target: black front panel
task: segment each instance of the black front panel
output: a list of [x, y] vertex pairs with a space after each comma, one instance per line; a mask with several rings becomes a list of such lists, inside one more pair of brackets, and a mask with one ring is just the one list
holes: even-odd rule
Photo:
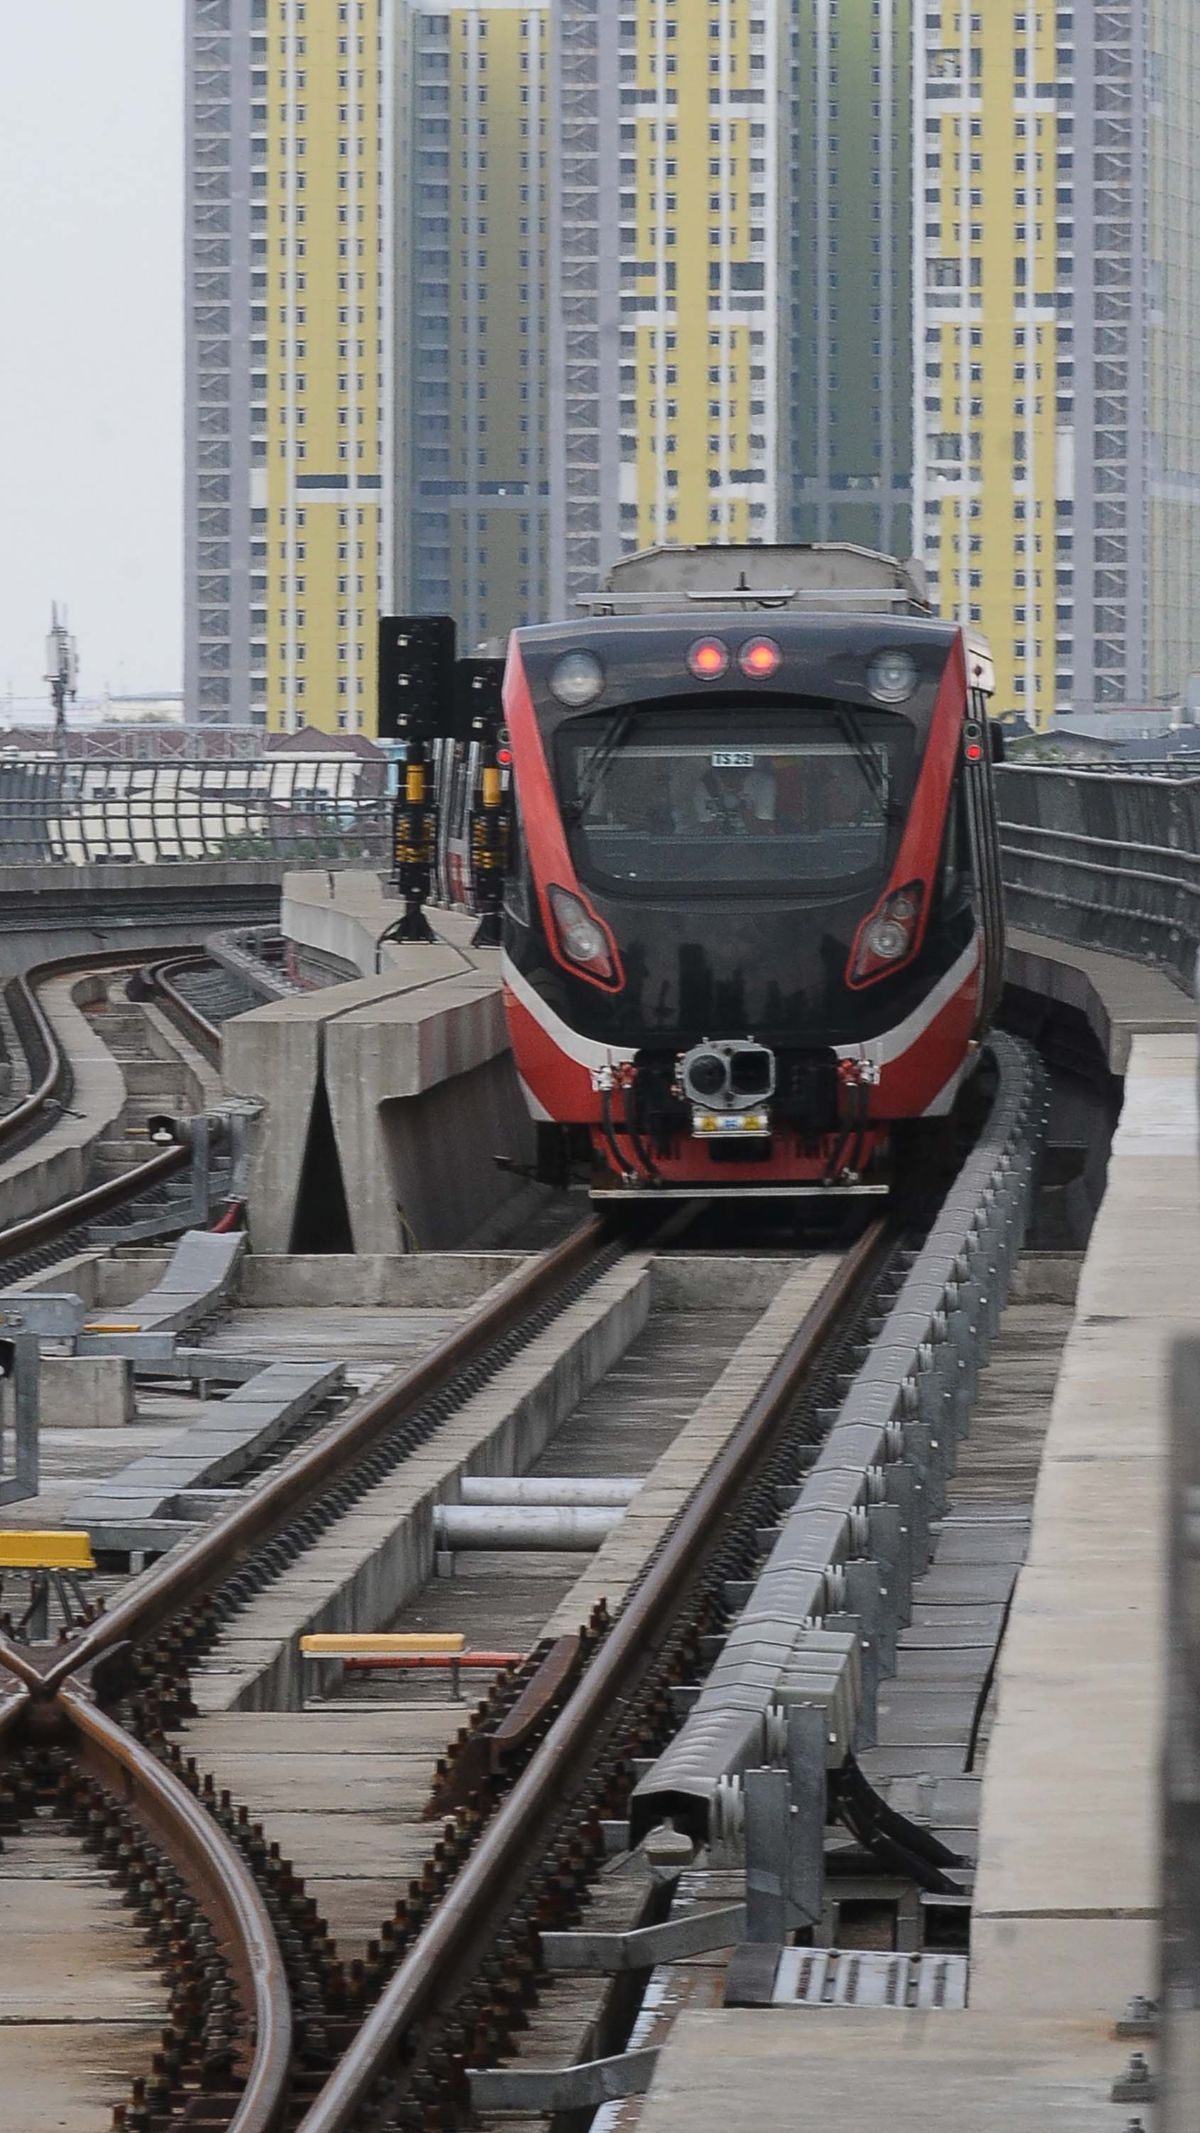
[[862, 1041], [901, 1022], [970, 943], [974, 923], [966, 890], [953, 900], [938, 892], [921, 955], [904, 970], [856, 993], [846, 985], [847, 966], [858, 928], [874, 904], [870, 893], [828, 903], [810, 898], [774, 901], [638, 903], [590, 895], [595, 908], [613, 930], [626, 975], [624, 990], [608, 994], [563, 970], [549, 953], [532, 903], [529, 926], [517, 924], [510, 901], [505, 943], [516, 965], [566, 1024], [596, 1041], [631, 1046], [684, 1048], [706, 1037], [753, 1037], [776, 1048]]
[[[953, 837], [922, 857], [930, 902], [925, 942], [915, 962], [857, 991], [846, 982], [856, 936], [889, 882], [910, 813], [934, 705], [957, 633], [945, 624], [774, 616], [701, 617], [694, 633], [729, 644], [732, 668], [715, 687], [700, 686], [686, 668], [690, 634], [660, 620], [523, 632], [520, 648], [579, 886], [617, 944], [626, 983], [610, 993], [560, 967], [542, 935], [537, 900], [521, 867], [510, 891], [507, 947], [520, 970], [568, 1025], [596, 1041], [670, 1053], [707, 1037], [748, 1037], [797, 1056], [797, 1075], [823, 1046], [867, 1040], [915, 1010], [973, 937], [969, 876]], [[576, 648], [596, 653], [606, 672], [604, 692], [582, 712], [556, 703], [550, 682], [559, 659]], [[866, 677], [875, 652], [900, 647], [917, 669], [904, 704], [886, 707], [871, 699]], [[764, 686], [737, 671], [738, 647], [766, 626], [783, 653], [779, 669]]]

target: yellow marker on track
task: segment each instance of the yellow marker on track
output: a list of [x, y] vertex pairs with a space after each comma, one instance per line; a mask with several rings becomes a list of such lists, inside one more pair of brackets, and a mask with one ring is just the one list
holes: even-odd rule
[[454, 1656], [463, 1652], [466, 1638], [460, 1633], [413, 1634], [409, 1633], [310, 1633], [300, 1636], [300, 1650], [305, 1656], [321, 1658], [342, 1658], [369, 1655], [423, 1653]]
[[86, 1531], [39, 1531], [7, 1530], [0, 1533], [0, 1571], [27, 1570], [93, 1571], [96, 1567], [89, 1535]]

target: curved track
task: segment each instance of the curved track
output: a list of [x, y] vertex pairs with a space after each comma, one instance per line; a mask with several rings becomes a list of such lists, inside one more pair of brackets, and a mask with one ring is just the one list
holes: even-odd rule
[[[156, 997], [210, 1064], [220, 1060], [220, 1030], [173, 989], [168, 972], [205, 961], [200, 950], [186, 956], [147, 964], [125, 952], [70, 957], [40, 965], [11, 980], [6, 992], [12, 1018], [23, 1036], [32, 1085], [27, 1096], [0, 1120], [0, 1160], [23, 1150], [54, 1126], [71, 1096], [71, 1068], [61, 1043], [39, 997], [40, 988], [53, 979], [128, 971], [135, 985], [142, 980], [143, 996]], [[15, 1261], [71, 1238], [94, 1220], [136, 1204], [186, 1168], [190, 1159], [186, 1146], [160, 1148], [122, 1173], [30, 1215], [0, 1231], [0, 1264]]]

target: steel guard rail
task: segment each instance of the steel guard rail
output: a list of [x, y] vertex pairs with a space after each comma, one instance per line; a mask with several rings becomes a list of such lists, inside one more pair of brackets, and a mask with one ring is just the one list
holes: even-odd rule
[[[244, 2011], [245, 2031], [237, 2074], [242, 2089], [226, 2133], [280, 2133], [286, 2112], [292, 2024], [286, 1969], [273, 1926], [250, 1870], [221, 1827], [183, 1783], [134, 1737], [106, 1716], [79, 1685], [65, 1681], [57, 1692], [56, 1715], [71, 1740], [73, 1756], [162, 1848], [191, 1890], [217, 1934]], [[21, 1686], [0, 1702], [0, 1755], [20, 1747], [36, 1700], [29, 1691], [41, 1679], [23, 1651], [0, 1636], [0, 1668]]]
[[681, 1731], [633, 1790], [630, 1835], [635, 1842], [668, 1816], [696, 1840], [716, 1834], [725, 1792], [748, 1769], [781, 1759], [786, 1743], [786, 1705], [805, 1701], [827, 1705], [833, 1767], [873, 1728], [877, 1674], [893, 1670], [897, 1629], [908, 1617], [912, 1582], [930, 1561], [930, 1524], [942, 1511], [955, 1442], [964, 1430], [1025, 1234], [1047, 1108], [1045, 1076], [1031, 1048], [1000, 1034], [990, 1040], [1000, 1079], [990, 1116], [847, 1393], [749, 1596]]
[[1156, 963], [1191, 989], [1200, 939], [1200, 779], [1116, 771], [1010, 766], [997, 771], [1003, 875], [1010, 920], [1037, 932]]

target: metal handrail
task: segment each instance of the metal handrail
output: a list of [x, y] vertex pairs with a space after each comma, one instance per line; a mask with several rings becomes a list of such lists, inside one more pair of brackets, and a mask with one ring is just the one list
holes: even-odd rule
[[386, 761], [353, 758], [263, 756], [242, 762], [186, 762], [173, 758], [100, 762], [90, 759], [0, 758], [0, 840], [8, 863], [180, 862], [211, 857], [264, 856], [314, 860], [383, 855], [389, 846], [390, 820]]
[[1200, 852], [1184, 848], [1155, 845], [1106, 837], [1083, 831], [1074, 831], [1051, 825], [1021, 823], [1017, 825], [1004, 825], [1019, 829], [1022, 835], [1056, 841], [1082, 844], [1092, 848], [1142, 853], [1148, 857], [1178, 860], [1187, 864], [1200, 866]]
[[1109, 953], [1123, 953], [1156, 964], [1190, 988], [1200, 943], [1200, 780], [1041, 766], [1010, 765], [997, 772], [1001, 854], [1010, 917], [1040, 932]]

